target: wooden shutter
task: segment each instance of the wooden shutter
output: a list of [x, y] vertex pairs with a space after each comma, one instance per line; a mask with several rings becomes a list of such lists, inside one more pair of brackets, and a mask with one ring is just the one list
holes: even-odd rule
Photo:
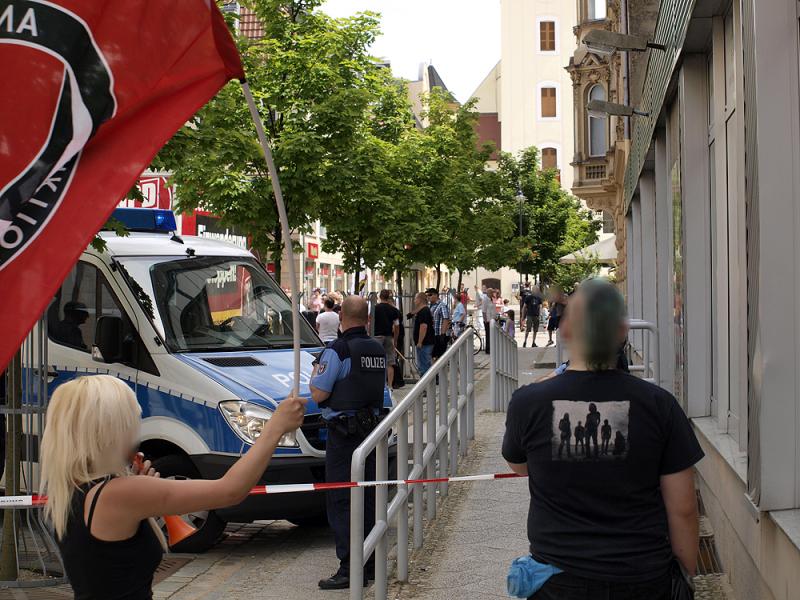
[[556, 95], [556, 89], [552, 87], [543, 87], [541, 90], [541, 117], [546, 118], [554, 118], [557, 116]]
[[553, 169], [557, 169], [557, 152], [555, 148], [543, 148], [542, 151], [542, 157], [541, 161], [543, 170]]
[[540, 51], [556, 51], [555, 30], [555, 23], [552, 21], [542, 21], [540, 24]]

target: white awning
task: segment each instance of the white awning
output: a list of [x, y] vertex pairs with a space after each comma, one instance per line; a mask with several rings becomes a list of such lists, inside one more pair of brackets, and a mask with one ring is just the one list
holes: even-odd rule
[[616, 264], [617, 259], [616, 236], [613, 235], [608, 238], [564, 256], [559, 259], [560, 264], [574, 264], [580, 259], [586, 259], [593, 257], [603, 264]]

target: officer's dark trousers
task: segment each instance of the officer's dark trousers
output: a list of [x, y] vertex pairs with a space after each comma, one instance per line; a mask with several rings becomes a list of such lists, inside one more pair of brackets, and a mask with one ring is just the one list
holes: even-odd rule
[[[350, 489], [327, 491], [327, 512], [329, 524], [334, 534], [337, 557], [341, 562], [340, 570], [341, 574], [349, 574], [350, 546]], [[348, 436], [329, 428], [326, 452], [326, 482], [349, 481], [351, 476], [351, 461], [353, 452], [365, 438], [358, 435]], [[365, 537], [374, 525], [375, 519], [375, 488], [365, 488], [364, 517]], [[368, 457], [366, 464], [365, 480], [375, 480], [375, 452]], [[370, 557], [364, 572], [373, 571], [374, 557]]]

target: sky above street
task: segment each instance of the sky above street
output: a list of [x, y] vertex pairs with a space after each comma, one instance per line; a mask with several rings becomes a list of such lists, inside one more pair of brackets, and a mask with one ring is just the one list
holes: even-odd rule
[[327, 0], [321, 9], [333, 17], [343, 17], [367, 10], [380, 13], [382, 36], [373, 44], [372, 53], [376, 56], [389, 59], [395, 75], [406, 79], [417, 80], [420, 63], [430, 61], [458, 100], [465, 102], [500, 58], [500, 0]]

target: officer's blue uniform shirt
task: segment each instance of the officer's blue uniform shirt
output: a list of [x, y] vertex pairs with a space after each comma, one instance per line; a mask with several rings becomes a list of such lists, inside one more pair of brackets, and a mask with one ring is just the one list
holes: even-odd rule
[[[311, 378], [310, 385], [324, 392], [332, 392], [336, 383], [344, 379], [349, 375], [351, 367], [350, 351], [344, 336], [331, 342], [322, 353], [318, 361], [318, 366], [315, 375]], [[330, 420], [341, 415], [353, 415], [358, 411], [352, 410], [337, 411], [327, 407], [320, 407], [323, 419]], [[348, 332], [356, 330], [361, 333], [365, 332], [365, 328], [354, 328]]]

